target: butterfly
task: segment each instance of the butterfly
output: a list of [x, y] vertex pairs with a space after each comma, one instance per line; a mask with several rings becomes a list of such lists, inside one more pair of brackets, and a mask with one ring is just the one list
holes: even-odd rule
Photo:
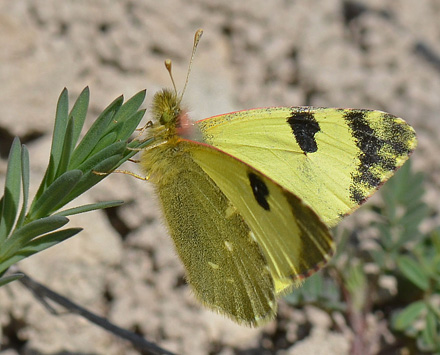
[[[181, 103], [183, 94], [178, 96], [171, 73], [171, 61], [165, 61], [175, 90], [164, 89], [154, 95], [152, 107], [153, 120], [144, 128], [146, 138], [152, 143], [142, 151], [140, 163], [147, 179], [154, 184], [176, 250], [185, 267], [187, 280], [198, 300], [207, 307], [229, 317], [236, 322], [251, 326], [261, 325], [275, 317], [278, 297], [301, 285], [302, 281], [327, 263], [336, 248], [329, 230], [343, 217], [356, 209], [388, 179], [407, 160], [417, 143], [415, 132], [404, 120], [387, 113], [373, 110], [308, 107], [277, 107], [253, 109], [219, 115], [192, 123]], [[202, 31], [196, 33], [191, 62]]]

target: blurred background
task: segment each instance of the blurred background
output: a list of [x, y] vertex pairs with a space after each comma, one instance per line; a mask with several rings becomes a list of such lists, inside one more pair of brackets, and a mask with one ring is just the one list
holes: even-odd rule
[[[411, 159], [413, 169], [426, 173], [426, 202], [434, 211], [424, 227], [428, 229], [438, 224], [440, 170], [440, 119], [440, 4], [437, 0], [353, 1], [331, 0], [256, 0], [229, 2], [218, 0], [136, 0], [114, 1], [0, 0], [0, 175], [4, 176], [9, 148], [15, 135], [30, 149], [33, 190], [37, 188], [46, 167], [57, 98], [63, 88], [67, 86], [72, 103], [85, 86], [90, 86], [91, 102], [87, 125], [114, 99], [121, 94], [127, 99], [142, 89], [147, 88], [147, 108], [155, 91], [172, 85], [162, 62], [171, 57], [177, 88], [183, 88], [195, 30], [204, 29], [184, 100], [194, 118], [199, 119], [234, 110], [266, 106], [294, 106], [305, 105], [380, 109], [404, 118], [418, 132], [419, 146]], [[280, 318], [292, 320], [280, 330], [280, 319], [258, 329], [245, 328], [204, 309], [196, 302], [185, 283], [183, 269], [165, 229], [150, 185], [127, 176], [114, 174], [83, 197], [81, 203], [121, 198], [127, 202], [123, 207], [72, 218], [72, 224], [86, 229], [71, 240], [22, 262], [19, 266], [32, 277], [86, 307], [172, 351], [190, 354], [254, 354], [284, 349], [290, 354], [342, 354], [349, 352], [352, 333], [342, 325], [336, 328], [327, 313], [311, 306], [295, 311], [280, 301]], [[136, 353], [130, 345], [73, 315], [53, 316], [18, 283], [0, 289], [0, 323], [2, 328], [4, 353], [104, 353], [109, 354]], [[126, 169], [137, 172], [136, 164], [127, 164]]]

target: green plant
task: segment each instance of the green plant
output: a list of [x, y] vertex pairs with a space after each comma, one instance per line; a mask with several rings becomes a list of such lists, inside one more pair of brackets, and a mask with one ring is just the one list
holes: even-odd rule
[[60, 211], [67, 204], [105, 178], [107, 174], [99, 175], [95, 172], [111, 172], [134, 155], [142, 147], [150, 143], [129, 139], [139, 124], [145, 112], [139, 109], [145, 97], [145, 91], [141, 91], [125, 103], [122, 96], [114, 100], [99, 116], [80, 141], [80, 136], [86, 117], [89, 101], [89, 88], [84, 88], [69, 113], [68, 91], [64, 88], [58, 101], [49, 162], [45, 175], [32, 202], [28, 209], [30, 176], [29, 165], [29, 154], [25, 145], [21, 145], [18, 137], [14, 141], [10, 151], [6, 176], [4, 194], [0, 202], [0, 287], [21, 277], [20, 273], [4, 274], [12, 265], [25, 258], [57, 244], [81, 232], [80, 228], [62, 228], [70, 221], [66, 216], [119, 205], [123, 201], [109, 201], [80, 206]]
[[370, 253], [383, 272], [394, 274], [398, 282], [396, 300], [397, 306], [391, 313], [391, 325], [394, 330], [416, 340], [416, 345], [419, 351], [440, 352], [440, 231], [439, 227], [428, 233], [421, 233], [420, 224], [429, 217], [430, 213], [428, 206], [422, 200], [424, 193], [424, 177], [422, 173], [411, 173], [410, 164], [406, 164], [393, 183], [384, 187], [383, 196], [384, 204], [375, 210], [380, 219], [374, 226], [381, 232], [378, 241], [379, 248]]

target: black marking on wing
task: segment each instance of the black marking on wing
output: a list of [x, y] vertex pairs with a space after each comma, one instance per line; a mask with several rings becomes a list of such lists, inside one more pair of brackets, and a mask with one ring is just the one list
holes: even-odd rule
[[249, 171], [248, 176], [249, 180], [254, 196], [255, 199], [261, 207], [267, 211], [270, 211], [270, 207], [268, 202], [267, 199], [268, 194], [269, 196], [269, 191], [267, 186], [261, 178], [254, 173]]
[[313, 112], [303, 111], [294, 111], [287, 121], [291, 128], [295, 137], [296, 141], [304, 153], [312, 153], [316, 152], [318, 148], [315, 138], [315, 134], [320, 131], [320, 127], [314, 116]]
[[298, 279], [303, 279], [309, 276], [324, 266], [334, 253], [334, 243], [330, 233], [327, 227], [319, 218], [312, 209], [306, 206], [298, 197], [286, 192], [284, 195], [289, 203], [292, 214], [296, 221], [299, 228], [299, 235], [301, 243], [298, 247], [300, 251], [300, 256], [296, 262], [298, 274], [293, 278]]
[[381, 123], [378, 129], [374, 129], [367, 120], [368, 110], [351, 110], [345, 113], [344, 117], [352, 132], [352, 134], [360, 151], [358, 157], [360, 162], [355, 173], [351, 174], [353, 183], [350, 187], [350, 199], [361, 205], [369, 195], [367, 191], [377, 188], [382, 182], [383, 177], [379, 172], [392, 171], [397, 168], [397, 158], [410, 154], [411, 150], [408, 143], [413, 139], [414, 132], [406, 125], [396, 123], [396, 117], [389, 114], [384, 114], [380, 117]]

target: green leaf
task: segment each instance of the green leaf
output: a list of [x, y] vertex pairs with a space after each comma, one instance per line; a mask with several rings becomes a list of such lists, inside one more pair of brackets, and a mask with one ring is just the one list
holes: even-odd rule
[[59, 203], [64, 198], [72, 191], [80, 180], [83, 174], [80, 170], [70, 170], [65, 173], [58, 178], [44, 191], [42, 195], [35, 203], [28, 215], [28, 220], [32, 220], [43, 217], [47, 216], [51, 213], [56, 210]]
[[422, 267], [415, 260], [408, 256], [404, 255], [397, 258], [397, 264], [400, 270], [404, 276], [423, 291], [427, 291], [429, 288], [429, 279]]
[[4, 262], [0, 263], [0, 274], [6, 270], [11, 266], [24, 259], [34, 254], [56, 245], [61, 242], [79, 233], [83, 228], [69, 228], [71, 229], [66, 229], [47, 234], [33, 240], [23, 247], [15, 254], [9, 258]]
[[21, 273], [17, 273], [15, 274], [14, 274], [3, 277], [0, 278], [0, 287], [5, 285], [11, 282], [21, 278], [25, 275]]
[[55, 178], [57, 178], [67, 171], [73, 149], [74, 120], [75, 119], [71, 118], [68, 123], [65, 134], [65, 138], [59, 163], [57, 172], [56, 173]]
[[419, 227], [422, 221], [428, 217], [429, 217], [429, 210], [428, 206], [424, 203], [420, 203], [415, 206], [414, 206], [409, 210], [407, 210], [402, 219], [401, 222], [404, 227], [408, 229], [414, 229]]
[[95, 210], [108, 208], [112, 207], [116, 207], [121, 205], [125, 202], [123, 201], [116, 200], [114, 201], [108, 201], [90, 204], [85, 205], [72, 208], [56, 213], [56, 215], [65, 216], [69, 216], [81, 213], [89, 212]]
[[[425, 192], [425, 187], [424, 189], [425, 184], [424, 179], [425, 181], [425, 175], [421, 172], [416, 173], [411, 171], [407, 185], [407, 188], [405, 192], [402, 197], [402, 203], [409, 206], [413, 203], [416, 203], [421, 200]], [[411, 161], [408, 161], [406, 165], [409, 170], [411, 166]]]
[[28, 243], [34, 238], [38, 236], [52, 231], [62, 227], [69, 221], [66, 217], [60, 216], [49, 216], [51, 217], [41, 218], [31, 222], [17, 230], [6, 240], [2, 246], [0, 253], [0, 261], [3, 262], [14, 254], [20, 249]]
[[412, 326], [414, 323], [423, 313], [427, 311], [427, 307], [425, 301], [417, 301], [412, 303], [400, 312], [394, 319], [393, 325], [396, 330], [402, 331]]
[[89, 156], [90, 157], [98, 153], [109, 146], [114, 143], [119, 143], [125, 146], [127, 144], [124, 142], [116, 142], [117, 138], [117, 133], [115, 132], [110, 132], [101, 138], [101, 139], [97, 144]]
[[123, 102], [123, 98], [119, 97], [110, 104], [101, 114], [93, 124], [81, 141], [73, 153], [69, 167], [71, 169], [75, 169], [86, 160], [89, 155], [105, 133], [109, 124], [112, 121], [115, 114]]
[[72, 150], [76, 144], [78, 140], [84, 124], [86, 117], [89, 104], [90, 92], [87, 86], [80, 94], [75, 103], [69, 115], [69, 119], [73, 119], [74, 124], [72, 144]]
[[123, 140], [127, 140], [131, 135], [140, 122], [146, 110], [140, 110], [138, 113], [137, 111], [145, 99], [146, 91], [144, 90], [135, 95], [125, 103], [117, 113], [114, 118], [115, 125], [110, 125], [108, 131], [117, 132], [117, 139]]
[[[91, 156], [77, 168], [85, 173], [87, 173], [93, 170], [102, 172], [96, 168], [100, 163], [109, 158], [116, 155], [122, 156], [122, 155], [126, 148], [126, 142], [116, 142], [108, 146], [92, 156]], [[108, 170], [106, 171], [101, 171], [106, 173], [112, 170]]]
[[396, 194], [396, 185], [392, 182], [396, 181], [390, 179], [381, 190], [381, 194], [384, 201], [384, 206], [377, 212], [381, 215], [386, 216], [391, 224], [396, 218], [397, 214], [397, 210], [396, 205], [397, 207]]
[[19, 139], [15, 138], [12, 144], [8, 160], [4, 193], [3, 199], [2, 214], [0, 220], [0, 246], [7, 237], [12, 229], [17, 216], [20, 198], [21, 182], [22, 179], [21, 174], [22, 165], [21, 158], [21, 145]]
[[428, 312], [426, 319], [425, 327], [422, 331], [421, 337], [423, 342], [422, 350], [433, 351], [436, 347], [440, 347], [440, 345], [438, 342], [437, 323], [436, 318], [433, 312]]
[[57, 208], [60, 208], [89, 189], [107, 176], [107, 175], [104, 176], [95, 174], [93, 171], [101, 172], [110, 172], [116, 168], [118, 162], [122, 159], [120, 153], [119, 155], [115, 155], [105, 159], [95, 166], [93, 170], [85, 173], [79, 182], [75, 187], [57, 206]]
[[384, 250], [389, 251], [393, 250], [395, 247], [395, 242], [393, 239], [391, 231], [391, 226], [387, 223], [373, 223], [372, 225], [378, 230], [379, 234], [379, 238], [377, 241], [379, 245], [381, 245]]
[[136, 94], [131, 98], [123, 105], [122, 106], [113, 119], [117, 122], [123, 122], [129, 120], [133, 115], [133, 113], [137, 111], [142, 104], [145, 98], [146, 94], [146, 90], [142, 90]]
[[21, 249], [17, 254], [24, 258], [39, 252], [56, 245], [77, 234], [83, 230], [82, 228], [69, 228], [47, 234], [33, 240]]
[[141, 110], [132, 115], [128, 120], [124, 122], [122, 128], [119, 133], [117, 138], [123, 141], [127, 140], [133, 133], [136, 128], [140, 123], [145, 113], [145, 110]]
[[49, 173], [48, 180], [45, 185], [46, 186], [50, 185], [54, 181], [55, 177], [55, 172], [57, 171], [60, 161], [62, 153], [62, 149], [64, 144], [67, 125], [68, 123], [68, 108], [69, 104], [68, 97], [68, 91], [65, 87], [59, 98], [57, 106], [55, 122], [52, 143], [51, 151], [50, 156], [53, 163], [52, 169]]
[[22, 208], [18, 219], [15, 228], [18, 228], [22, 226], [24, 222], [28, 205], [29, 194], [30, 178], [30, 169], [29, 156], [29, 152], [26, 146], [22, 144], [22, 160], [21, 158], [22, 166], [22, 185], [23, 197]]
[[38, 190], [34, 198], [33, 203], [40, 198], [45, 188], [51, 184], [55, 177], [61, 155], [68, 119], [68, 92], [66, 88], [64, 88], [60, 95], [58, 100], [53, 134], [52, 139], [52, 143], [48, 166]]

